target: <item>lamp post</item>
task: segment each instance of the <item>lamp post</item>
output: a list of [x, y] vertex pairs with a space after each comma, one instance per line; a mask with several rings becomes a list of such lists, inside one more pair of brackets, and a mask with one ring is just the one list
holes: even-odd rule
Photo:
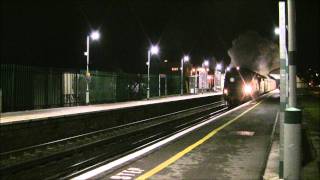
[[188, 62], [189, 60], [189, 56], [185, 55], [181, 60], [181, 69], [180, 67], [181, 71], [181, 75], [180, 90], [180, 94], [183, 95], [183, 72], [184, 62]]
[[90, 77], [89, 66], [89, 57], [90, 41], [90, 36], [93, 41], [100, 39], [98, 38], [100, 38], [100, 34], [98, 31], [94, 31], [89, 35], [87, 35], [87, 49], [85, 53], [84, 53], [86, 57], [87, 55], [86, 71], [85, 78], [86, 76], [86, 104], [89, 104], [90, 103], [89, 94], [89, 81]]
[[147, 99], [151, 98], [150, 97], [150, 61], [151, 55], [156, 54], [158, 54], [159, 50], [159, 47], [157, 46], [152, 45], [150, 49], [148, 51], [148, 64], [147, 62], [148, 68], [147, 87]]

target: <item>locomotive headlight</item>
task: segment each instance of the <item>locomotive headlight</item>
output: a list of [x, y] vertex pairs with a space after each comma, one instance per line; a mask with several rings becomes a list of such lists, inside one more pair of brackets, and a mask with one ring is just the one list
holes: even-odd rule
[[245, 84], [243, 88], [243, 90], [246, 96], [247, 95], [248, 95], [252, 93], [252, 87], [249, 85]]

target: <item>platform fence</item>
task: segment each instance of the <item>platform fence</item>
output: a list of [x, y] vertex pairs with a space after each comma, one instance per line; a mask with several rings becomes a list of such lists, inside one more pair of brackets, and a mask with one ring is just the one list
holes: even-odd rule
[[[39, 109], [47, 108], [73, 106], [81, 105], [85, 104], [86, 81], [83, 70], [77, 71], [48, 68], [6, 64], [1, 64], [0, 86], [2, 93], [2, 112]], [[91, 71], [91, 76], [89, 84], [90, 94], [90, 104], [116, 102], [145, 99], [147, 94], [147, 74], [135, 74], [95, 71]], [[151, 97], [156, 97], [160, 95], [170, 95], [179, 94], [180, 90], [180, 77], [177, 75], [167, 75], [167, 85], [165, 91], [164, 86], [158, 75], [150, 75], [150, 93]], [[161, 86], [159, 92], [159, 86]]]

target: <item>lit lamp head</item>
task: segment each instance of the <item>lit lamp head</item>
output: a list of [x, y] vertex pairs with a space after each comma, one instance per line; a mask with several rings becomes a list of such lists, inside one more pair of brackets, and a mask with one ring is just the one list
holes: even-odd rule
[[216, 66], [216, 70], [221, 70], [222, 69], [222, 65], [221, 64], [217, 64]]
[[155, 45], [156, 46], [152, 45], [154, 46], [151, 46], [150, 51], [151, 54], [158, 54], [159, 52], [159, 47]]
[[209, 62], [210, 61], [206, 60], [203, 62], [204, 66], [207, 66], [205, 67], [209, 66]]
[[185, 55], [183, 58], [184, 63], [185, 62], [188, 62], [190, 59], [188, 55]]
[[93, 31], [90, 35], [91, 39], [94, 40], [98, 40], [100, 37], [100, 33], [97, 31]]

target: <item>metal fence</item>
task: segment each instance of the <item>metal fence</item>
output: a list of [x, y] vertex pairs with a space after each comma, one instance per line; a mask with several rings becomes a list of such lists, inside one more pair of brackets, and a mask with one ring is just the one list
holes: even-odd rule
[[[84, 71], [70, 71], [48, 68], [44, 68], [16, 65], [1, 64], [1, 79], [0, 86], [2, 93], [2, 112], [38, 109], [56, 107], [73, 106], [85, 104], [86, 80], [84, 75]], [[144, 99], [147, 93], [147, 75], [143, 74], [111, 73], [98, 71], [91, 71], [91, 79], [89, 84], [90, 96], [90, 104], [125, 101]], [[180, 76], [167, 76], [165, 81], [157, 75], [150, 75], [150, 96], [153, 97], [161, 95], [171, 95], [180, 93]]]

